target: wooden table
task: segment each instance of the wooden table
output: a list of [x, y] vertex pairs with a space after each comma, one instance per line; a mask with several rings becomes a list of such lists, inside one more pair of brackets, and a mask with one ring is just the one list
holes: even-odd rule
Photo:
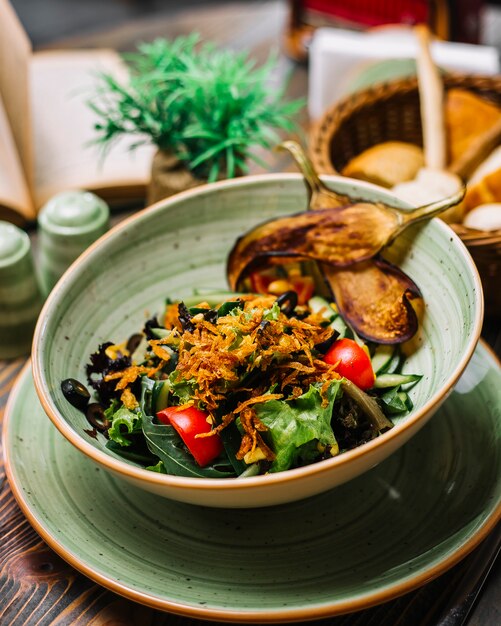
[[[101, 587], [77, 572], [56, 555], [35, 533], [16, 504], [6, 479], [2, 460], [0, 460], [0, 624], [17, 626], [41, 624], [106, 626], [147, 625], [192, 626], [205, 623], [156, 611], [124, 599]], [[416, 591], [386, 604], [355, 614], [314, 622], [336, 626], [423, 626], [427, 625], [456, 626], [467, 622], [471, 626], [489, 626], [501, 623], [501, 568], [498, 560], [471, 611], [472, 604], [477, 595], [478, 585], [500, 542], [499, 528], [470, 555], [450, 571]], [[278, 50], [287, 14], [283, 2], [273, 0], [264, 3], [227, 2], [189, 12], [178, 11], [174, 18], [144, 19], [96, 35], [55, 42], [57, 47], [114, 47], [119, 50], [130, 50], [136, 40], [147, 40], [160, 36], [172, 37], [197, 30], [204, 37], [235, 48], [251, 48], [255, 57], [263, 61], [273, 46]], [[9, 392], [26, 359], [22, 358], [10, 362], [0, 361], [0, 422], [2, 417]], [[291, 73], [288, 92], [291, 98], [306, 94], [307, 69], [281, 58], [279, 66], [282, 74]], [[486, 320], [483, 336], [499, 355], [501, 351], [500, 320]], [[274, 157], [273, 170], [279, 171], [290, 167], [286, 157]], [[36, 231], [30, 235], [36, 249]], [[124, 216], [119, 213], [113, 220], [118, 221]], [[302, 121], [307, 124], [306, 114]]]

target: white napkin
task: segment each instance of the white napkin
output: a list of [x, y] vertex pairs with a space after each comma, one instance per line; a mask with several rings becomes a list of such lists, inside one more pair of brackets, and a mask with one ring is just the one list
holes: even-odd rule
[[[315, 32], [309, 51], [309, 82], [308, 105], [311, 118], [318, 119], [326, 109], [340, 98], [354, 90], [357, 80], [363, 73], [373, 71], [377, 76], [377, 65], [392, 59], [415, 59], [417, 48], [415, 37], [410, 29], [398, 26], [382, 28], [367, 32], [359, 32], [333, 28], [320, 28]], [[437, 41], [431, 44], [431, 53], [436, 64], [445, 69], [478, 74], [490, 75], [500, 72], [499, 54], [496, 47]], [[393, 70], [396, 77], [408, 72], [397, 66]], [[386, 68], [386, 75], [392, 72], [392, 68]]]

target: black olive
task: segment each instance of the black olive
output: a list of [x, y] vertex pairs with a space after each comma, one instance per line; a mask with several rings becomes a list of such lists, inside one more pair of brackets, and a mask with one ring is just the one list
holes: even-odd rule
[[90, 403], [87, 408], [86, 416], [88, 421], [98, 431], [103, 432], [109, 429], [112, 423], [105, 417], [104, 409], [102, 405], [98, 403]]
[[298, 297], [296, 292], [292, 290], [285, 292], [278, 297], [276, 301], [281, 310], [285, 315], [290, 316], [294, 311], [298, 303]]
[[334, 330], [330, 337], [326, 340], [322, 342], [317, 344], [314, 346], [317, 351], [322, 354], [326, 354], [326, 353], [339, 336], [339, 332], [335, 330]]
[[61, 384], [61, 390], [66, 399], [76, 408], [80, 410], [85, 411], [86, 408], [90, 399], [90, 394], [86, 387], [76, 379], [69, 378], [62, 381]]
[[149, 341], [156, 338], [151, 329], [162, 327], [156, 315], [151, 318], [151, 319], [147, 320], [144, 326], [143, 331], [144, 334]]
[[143, 336], [142, 334], [137, 333], [132, 335], [131, 335], [128, 340], [126, 346], [127, 351], [131, 354], [133, 354], [138, 347], [142, 340]]
[[270, 321], [268, 320], [263, 320], [260, 324], [257, 330], [257, 331], [260, 336], [269, 325], [270, 325]]

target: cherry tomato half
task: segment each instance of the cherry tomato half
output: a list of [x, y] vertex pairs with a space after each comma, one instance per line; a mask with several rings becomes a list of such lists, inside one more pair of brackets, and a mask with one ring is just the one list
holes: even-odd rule
[[188, 407], [180, 409], [177, 407], [170, 407], [157, 412], [157, 417], [162, 424], [172, 425], [180, 436], [197, 463], [202, 467], [208, 464], [219, 456], [223, 449], [223, 444], [218, 434], [209, 437], [197, 438], [196, 435], [211, 431], [211, 426], [207, 419], [208, 413], [193, 407]]
[[354, 383], [362, 390], [367, 390], [373, 386], [375, 379], [370, 358], [363, 348], [353, 340], [346, 338], [335, 341], [324, 357], [325, 362], [331, 364], [337, 364], [336, 371], [342, 376]]

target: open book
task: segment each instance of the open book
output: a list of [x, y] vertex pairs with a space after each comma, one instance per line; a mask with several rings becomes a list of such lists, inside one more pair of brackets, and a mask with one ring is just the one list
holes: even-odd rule
[[35, 219], [37, 212], [56, 192], [77, 188], [91, 190], [110, 202], [118, 202], [143, 198], [149, 177], [154, 147], [146, 145], [131, 152], [129, 148], [132, 142], [123, 141], [112, 147], [104, 160], [100, 148], [92, 143], [97, 138], [94, 130], [95, 116], [86, 103], [94, 93], [93, 85], [99, 72], [104, 71], [122, 75], [125, 69], [118, 54], [111, 50], [69, 50], [33, 52], [28, 38], [8, 0], [0, 0], [0, 218], [20, 224]]

